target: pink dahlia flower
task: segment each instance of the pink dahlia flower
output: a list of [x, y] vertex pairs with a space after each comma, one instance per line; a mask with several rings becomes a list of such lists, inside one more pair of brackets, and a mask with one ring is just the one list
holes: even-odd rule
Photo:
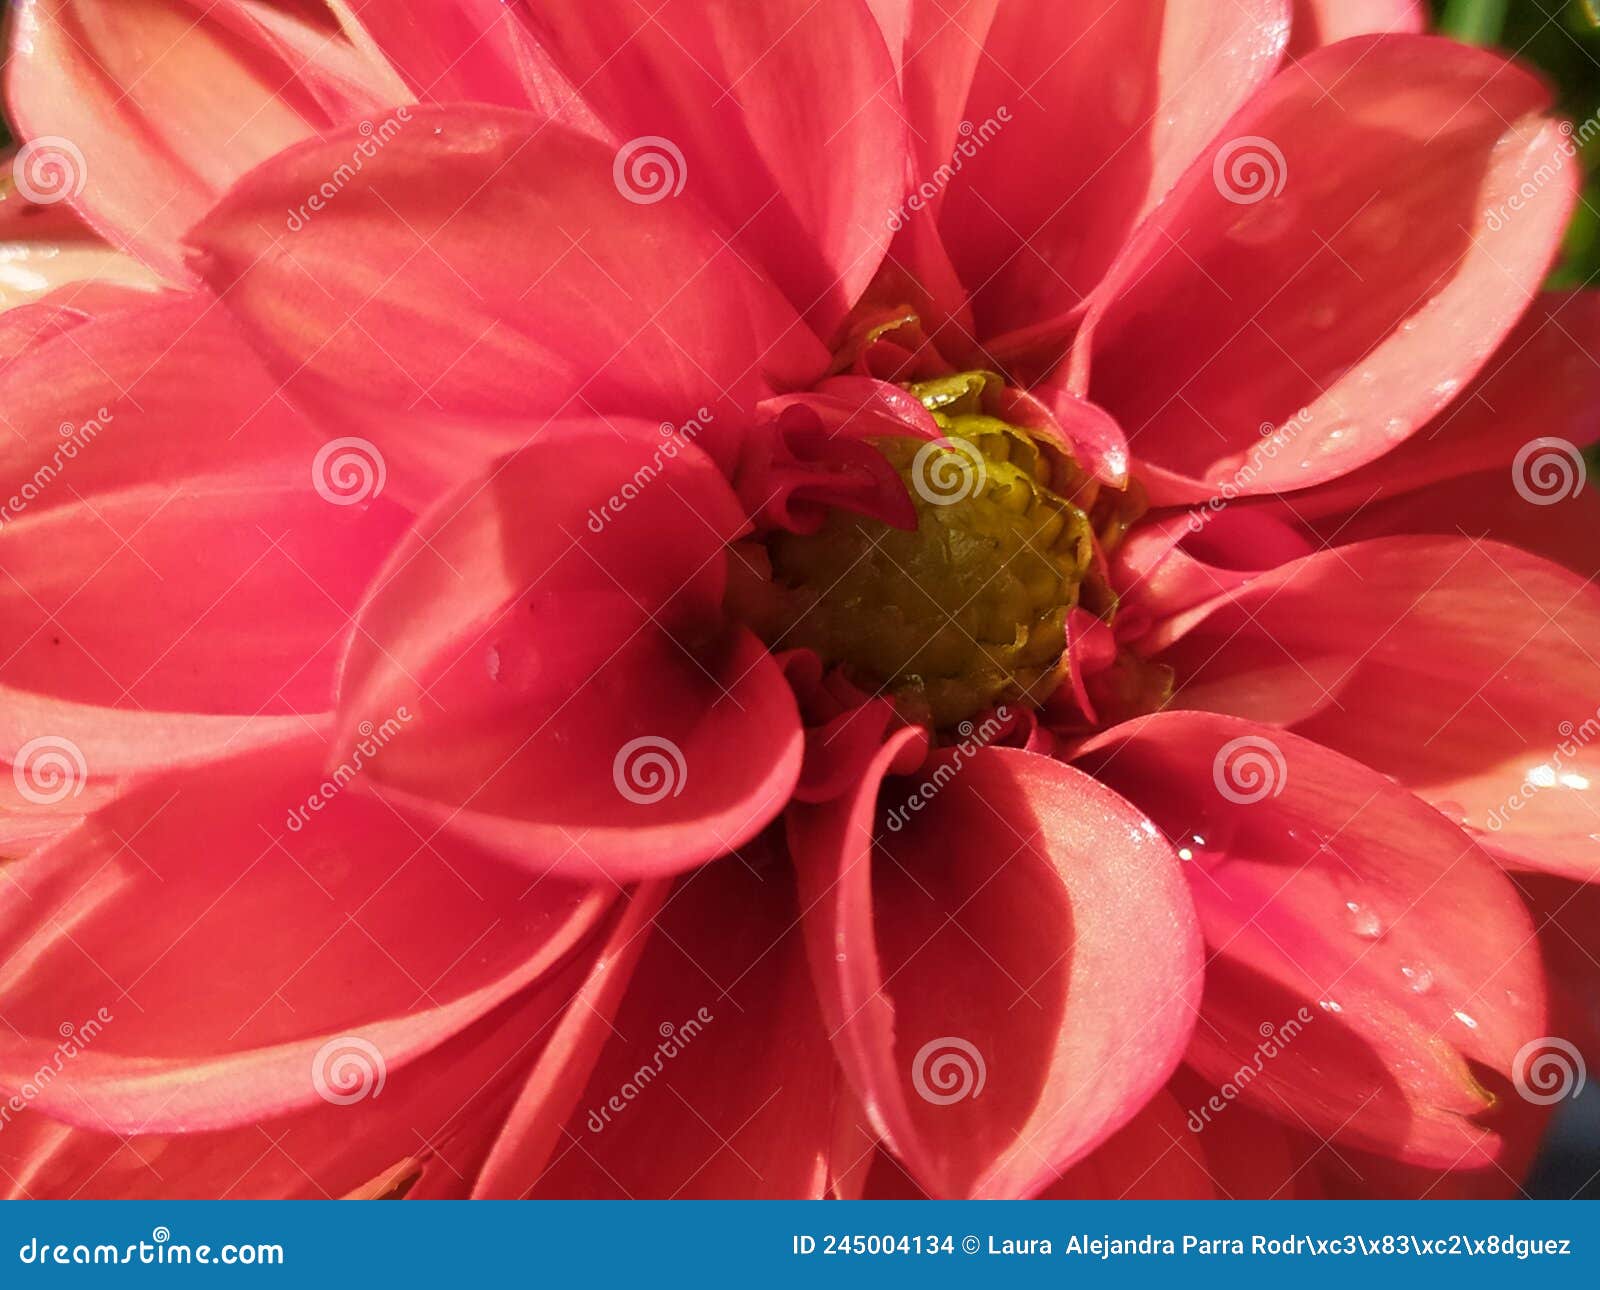
[[1491, 1194], [1516, 1190], [1550, 1110], [1546, 1061], [1591, 1042], [1600, 676], [1594, 493], [1568, 487], [1596, 430], [1600, 312], [1590, 295], [1541, 293], [1579, 173], [1546, 87], [1510, 60], [1421, 35], [1413, 4], [812, 0], [444, 0], [422, 7], [377, 0], [24, 0], [15, 15], [7, 87], [20, 139], [3, 219], [0, 651], [0, 798], [1, 1176], [16, 1195], [690, 1196]]

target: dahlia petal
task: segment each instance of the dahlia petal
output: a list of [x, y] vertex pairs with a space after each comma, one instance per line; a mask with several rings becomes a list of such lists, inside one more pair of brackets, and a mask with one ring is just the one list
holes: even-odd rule
[[1078, 759], [1131, 801], [1146, 806], [1165, 831], [1191, 851], [1191, 887], [1209, 953], [1201, 1018], [1184, 1061], [1225, 1092], [1291, 1125], [1418, 1164], [1452, 1166], [1489, 1157], [1498, 1142], [1492, 1110], [1508, 1087], [1517, 1051], [1546, 1024], [1543, 972], [1531, 923], [1508, 879], [1465, 833], [1386, 776], [1296, 735], [1209, 713], [1169, 712], [1116, 726], [1085, 745]]
[[[980, 335], [986, 338], [1048, 322], [1057, 328], [1087, 298], [1143, 215], [1156, 205], [1215, 132], [1273, 72], [1288, 34], [1288, 0], [1260, 0], [1216, 6], [1120, 4], [1113, 0], [1064, 5], [1047, 0], [1010, 0], [996, 12], [973, 77], [959, 140], [937, 133], [930, 138], [945, 148], [935, 163], [957, 167], [942, 196], [939, 228], [962, 279], [972, 288]], [[1070, 139], [1063, 141], [1062, 122], [1071, 122]]]
[[503, 0], [436, 0], [424, 9], [393, 4], [359, 4], [345, 16], [397, 72], [409, 91], [425, 104], [481, 103], [534, 110], [586, 132], [602, 133], [583, 100], [582, 91], [565, 76], [533, 38], [523, 19], [521, 3], [506, 4]]
[[799, 774], [804, 741], [792, 695], [780, 669], [753, 636], [722, 621], [726, 544], [745, 524], [735, 497], [713, 465], [692, 445], [614, 421], [582, 433], [544, 439], [502, 465], [492, 479], [445, 499], [395, 552], [362, 616], [344, 666], [343, 735], [404, 708], [416, 717], [386, 749], [371, 782], [387, 796], [528, 866], [612, 879], [663, 876], [726, 853], [754, 835], [783, 808]]
[[475, 1198], [517, 1197], [527, 1192], [548, 1168], [564, 1128], [613, 1029], [616, 1012], [653, 930], [655, 918], [672, 887], [671, 879], [640, 884], [634, 889], [532, 1068], [527, 1072], [472, 1188]]
[[335, 505], [314, 487], [313, 466], [323, 437], [274, 398], [274, 386], [226, 321], [201, 298], [165, 296], [75, 326], [29, 348], [0, 374], [0, 392], [12, 430], [0, 446], [0, 758], [10, 760], [39, 739], [69, 742], [89, 777], [146, 770], [305, 730], [304, 717], [331, 711], [339, 646], [362, 591], [401, 529], [404, 513], [380, 496], [359, 507]]
[[682, 877], [659, 915], [596, 1064], [547, 1169], [523, 1183], [535, 1196], [616, 1199], [820, 1197], [828, 1177], [834, 1103], [840, 1082], [806, 962], [798, 906], [787, 866], [760, 847]]
[[1434, 534], [1484, 539], [1515, 547], [1561, 565], [1585, 579], [1600, 579], [1600, 546], [1594, 539], [1600, 531], [1600, 489], [1578, 485], [1578, 458], [1552, 440], [1545, 454], [1553, 470], [1549, 483], [1558, 483], [1564, 470], [1570, 491], [1535, 493], [1508, 467], [1457, 477], [1361, 507], [1349, 515], [1333, 515], [1307, 526], [1329, 541], [1352, 543], [1401, 535]]
[[[1197, 161], [1107, 275], [1074, 343], [1070, 384], [1112, 412], [1126, 429], [1155, 501], [1201, 501], [1229, 484], [1244, 495], [1305, 487], [1341, 475], [1382, 455], [1440, 411], [1484, 363], [1532, 299], [1558, 245], [1579, 181], [1566, 136], [1548, 117], [1549, 92], [1534, 76], [1495, 53], [1421, 36], [1367, 36], [1315, 51], [1278, 74], [1227, 127], [1229, 136]], [[1150, 380], [1149, 354], [1162, 353], [1164, 380]]]
[[[487, 108], [422, 108], [329, 199], [314, 196], [363, 140], [352, 132], [287, 151], [240, 182], [193, 233], [205, 273], [276, 365], [292, 396], [358, 426], [382, 448], [399, 482], [425, 499], [529, 441], [548, 417], [596, 412], [703, 425], [702, 446], [736, 437], [732, 427], [778, 384], [806, 385], [826, 368], [827, 354], [773, 287], [749, 269], [690, 200], [638, 205], [618, 189], [610, 150], [529, 113]], [[504, 245], [507, 228], [516, 229], [515, 255]]]
[[[922, 732], [908, 729], [886, 743], [855, 797], [791, 810], [789, 818], [812, 968], [833, 1044], [873, 1127], [922, 1186], [935, 1195], [1025, 1196], [1047, 1184], [1131, 1118], [1171, 1073], [1187, 1041], [1200, 988], [1199, 947], [1181, 872], [1165, 845], [1121, 799], [1066, 766], [1035, 754], [993, 747], [921, 761]], [[1126, 946], [1143, 946], [1138, 973], [1127, 970]]]
[[[647, 11], [628, 0], [544, 0], [521, 8], [526, 23], [622, 145], [616, 156], [619, 174], [653, 200], [680, 188], [715, 212], [741, 258], [760, 266], [823, 337], [829, 336], [870, 281], [889, 240], [888, 218], [901, 198], [906, 170], [906, 130], [889, 53], [865, 0], [767, 0], [757, 5], [735, 0], [670, 0]], [[673, 266], [677, 283], [685, 279], [688, 261]]]
[[1600, 873], [1595, 785], [1600, 783], [1600, 719], [1594, 715], [1600, 675], [1591, 644], [1600, 637], [1600, 590], [1552, 563], [1499, 543], [1447, 537], [1395, 537], [1320, 552], [1272, 571], [1156, 630], [1152, 642], [1181, 638], [1157, 656], [1178, 671], [1180, 703], [1287, 725], [1396, 779], [1518, 863], [1588, 880]]
[[[1369, 464], [1291, 499], [1296, 517], [1343, 516], [1406, 494], [1408, 504], [1428, 502], [1424, 490], [1444, 481], [1485, 471], [1501, 471], [1508, 480], [1521, 452], [1535, 439], [1554, 439], [1580, 449], [1600, 439], [1600, 291], [1549, 291], [1541, 293], [1480, 372], [1440, 414], [1409, 438]], [[1530, 491], [1554, 494], [1563, 469], [1556, 456], [1533, 452], [1517, 467]], [[1541, 455], [1552, 469], [1548, 488], [1536, 490]], [[1566, 467], [1568, 485], [1578, 469], [1573, 452]]]
[[[487, 1154], [518, 1078], [539, 1050], [571, 992], [561, 993], [561, 979], [507, 1003], [419, 1059], [397, 1068], [385, 1066], [381, 1088], [374, 1078], [366, 1095], [232, 1128], [198, 1132], [123, 1134], [102, 1124], [80, 1129], [29, 1111], [8, 1123], [0, 1166], [0, 1194], [9, 1199], [146, 1199], [165, 1198], [332, 1199], [361, 1192], [372, 1195], [401, 1194], [417, 1199], [464, 1197]], [[344, 1050], [359, 1060], [360, 1049]]]
[[[63, 204], [36, 204], [28, 201], [14, 188], [0, 192], [0, 312], [37, 301], [68, 284], [103, 283], [153, 290], [160, 280], [143, 264], [100, 240]], [[13, 156], [0, 152], [0, 165], [11, 170]], [[0, 359], [6, 355], [10, 346], [0, 342]]]
[[1194, 1142], [1186, 1124], [1186, 1111], [1170, 1091], [1162, 1089], [1124, 1126], [1039, 1195], [1046, 1200], [1138, 1199], [1201, 1200], [1217, 1198], [1218, 1189], [1210, 1177], [1204, 1151]]
[[[71, 834], [9, 869], [0, 907], [9, 1032], [0, 1039], [0, 1086], [14, 1094], [49, 1057], [63, 1020], [97, 1016], [104, 1031], [31, 1100], [36, 1109], [72, 1124], [122, 1133], [185, 1132], [232, 1126], [349, 1096], [352, 1076], [405, 1066], [536, 981], [578, 947], [614, 898], [613, 892], [549, 879], [529, 887], [525, 875], [451, 838], [421, 835], [370, 795], [344, 790], [353, 762], [323, 776], [324, 743], [314, 737], [146, 781], [98, 812]], [[340, 1046], [355, 1052], [347, 1071]]]
[[1426, 13], [1421, 0], [1294, 0], [1294, 12], [1288, 52], [1291, 57], [1298, 58], [1318, 47], [1356, 36], [1372, 33], [1421, 33], [1426, 27]]
[[295, 101], [295, 68], [267, 56], [265, 49], [188, 0], [130, 0], [112, 6], [77, 0], [21, 0], [14, 21], [7, 99], [39, 187], [69, 196], [75, 208], [114, 245], [129, 251], [173, 283], [189, 280], [177, 246], [182, 234], [233, 180], [280, 149], [329, 122], [311, 100]]

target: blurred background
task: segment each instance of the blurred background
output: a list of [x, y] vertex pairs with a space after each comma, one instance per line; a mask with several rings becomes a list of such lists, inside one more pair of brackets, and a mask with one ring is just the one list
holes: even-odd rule
[[[1561, 110], [1576, 123], [1600, 119], [1600, 0], [1428, 0], [1435, 31], [1472, 44], [1502, 47], [1542, 70], [1558, 92]], [[1564, 1104], [1527, 1190], [1536, 1197], [1600, 1199], [1600, 1072], [1596, 1072], [1579, 1097]], [[1600, 141], [1591, 141], [1578, 155], [1586, 174], [1585, 190], [1568, 231], [1562, 256], [1551, 274], [1550, 286], [1600, 286]], [[1591, 451], [1590, 483], [1600, 485], [1600, 452]], [[12, 141], [0, 106], [0, 149]], [[10, 7], [11, 0], [0, 0], [0, 14]]]

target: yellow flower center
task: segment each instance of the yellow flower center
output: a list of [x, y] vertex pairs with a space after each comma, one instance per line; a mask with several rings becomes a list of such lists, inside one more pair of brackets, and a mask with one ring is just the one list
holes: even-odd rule
[[916, 528], [905, 530], [836, 509], [816, 534], [776, 533], [765, 544], [770, 576], [736, 585], [737, 610], [774, 649], [808, 647], [869, 691], [891, 693], [907, 717], [939, 727], [954, 725], [998, 703], [1041, 703], [1059, 681], [1067, 618], [1094, 556], [1094, 533], [1088, 515], [1052, 489], [1052, 463], [1028, 432], [982, 412], [984, 388], [997, 377], [971, 372], [907, 386], [927, 407], [947, 437], [941, 442], [886, 437], [875, 444], [904, 479], [916, 512]]

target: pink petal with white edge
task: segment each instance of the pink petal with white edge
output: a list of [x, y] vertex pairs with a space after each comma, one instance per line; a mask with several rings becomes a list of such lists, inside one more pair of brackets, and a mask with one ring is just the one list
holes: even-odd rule
[[1470, 838], [1436, 811], [1376, 771], [1293, 734], [1205, 713], [1168, 712], [1117, 726], [1084, 746], [1077, 761], [1145, 808], [1189, 858], [1190, 884], [1208, 950], [1205, 997], [1186, 1062], [1203, 1076], [1284, 1122], [1416, 1163], [1453, 1166], [1494, 1154], [1495, 1099], [1509, 1093], [1515, 1054], [1545, 1026], [1543, 971], [1531, 923], [1508, 879]]
[[1557, 565], [1496, 542], [1421, 536], [1385, 538], [1317, 553], [1271, 571], [1159, 628], [1147, 645], [1178, 639], [1155, 657], [1178, 672], [1177, 703], [1288, 725], [1387, 774], [1522, 864], [1588, 880], [1600, 875], [1600, 739], [1593, 739], [1600, 670], [1593, 643], [1600, 638], [1600, 590]]
[[[31, 203], [13, 186], [0, 187], [0, 312], [34, 302], [69, 284], [100, 283], [152, 290], [159, 285], [159, 278], [138, 261], [101, 240], [62, 203]], [[0, 153], [0, 169], [11, 171], [12, 156]]]
[[331, 124], [328, 114], [299, 86], [295, 67], [215, 14], [203, 11], [190, 0], [125, 0], [112, 6], [87, 0], [21, 0], [14, 18], [6, 98], [32, 175], [54, 195], [67, 196], [95, 229], [174, 283], [190, 280], [178, 247], [181, 236], [233, 180], [283, 147]]
[[50, 1058], [64, 1020], [97, 1017], [103, 1030], [32, 1102], [39, 1111], [84, 1127], [128, 1133], [191, 1131], [236, 1125], [352, 1095], [357, 1075], [371, 1081], [431, 1050], [562, 962], [597, 924], [615, 893], [549, 879], [529, 889], [525, 875], [453, 839], [423, 835], [326, 766], [324, 742], [313, 738], [146, 782], [50, 847], [9, 870], [0, 905], [9, 1032], [0, 1039], [0, 1085], [13, 1094]]
[[1484, 363], [1530, 302], [1558, 246], [1581, 174], [1564, 133], [1547, 116], [1550, 94], [1535, 77], [1497, 54], [1425, 36], [1368, 36], [1315, 51], [1280, 73], [1226, 128], [1227, 137], [1203, 154], [1104, 281], [1073, 346], [1070, 383], [1118, 416], [1156, 502], [1206, 499], [1230, 483], [1243, 495], [1307, 487], [1351, 471], [1390, 450], [1439, 412]]
[[732, 491], [706, 457], [680, 437], [664, 440], [656, 427], [612, 422], [539, 442], [500, 466], [493, 477], [442, 500], [380, 574], [343, 668], [342, 737], [405, 706], [415, 717], [372, 772], [377, 790], [457, 832], [468, 832], [521, 865], [619, 881], [675, 873], [738, 847], [781, 811], [798, 777], [804, 743], [795, 702], [781, 671], [752, 635], [722, 620], [727, 543], [746, 523]]
[[1426, 27], [1426, 13], [1422, 0], [1294, 0], [1293, 22], [1288, 53], [1297, 58], [1318, 47], [1356, 36], [1372, 33], [1421, 33]]
[[[986, 747], [966, 759], [946, 751], [923, 763], [921, 734], [913, 729], [886, 743], [854, 797], [792, 810], [789, 818], [812, 968], [836, 1051], [875, 1129], [924, 1188], [934, 1195], [1012, 1196], [1033, 1194], [1123, 1125], [1168, 1077], [1188, 1040], [1200, 991], [1200, 943], [1179, 863], [1146, 819], [1117, 796], [1069, 767], [1035, 754]], [[1126, 957], [1129, 945], [1141, 946], [1137, 968]]]

